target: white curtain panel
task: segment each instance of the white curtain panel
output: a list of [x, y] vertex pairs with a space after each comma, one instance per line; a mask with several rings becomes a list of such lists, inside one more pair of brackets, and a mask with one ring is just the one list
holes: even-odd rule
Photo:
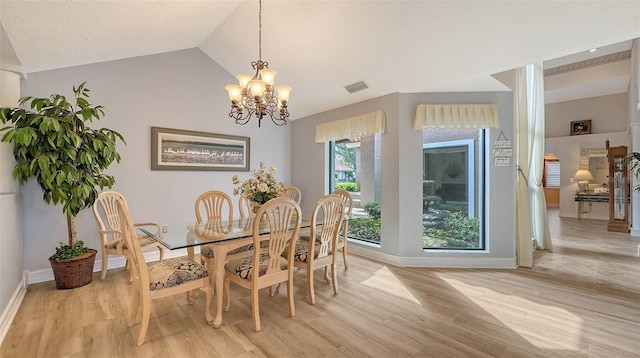
[[323, 123], [316, 125], [316, 143], [320, 143], [335, 140], [358, 137], [379, 133], [384, 133], [385, 121], [385, 112], [380, 110], [330, 122]]
[[541, 62], [532, 64], [526, 66], [527, 88], [528, 145], [529, 167], [529, 178], [531, 230], [537, 249], [544, 249], [552, 251], [552, 245], [547, 216], [546, 203], [542, 182], [544, 163], [545, 124], [544, 105], [544, 85], [543, 66]]
[[516, 85], [514, 97], [516, 112], [516, 120], [517, 180], [516, 203], [516, 254], [518, 266], [525, 267], [532, 267], [533, 263], [533, 252], [532, 241], [530, 207], [528, 180], [529, 164], [527, 105], [526, 72], [525, 67], [516, 69]]
[[499, 128], [499, 123], [498, 108], [496, 104], [418, 104], [416, 111], [413, 130], [434, 129], [470, 129], [493, 128]]

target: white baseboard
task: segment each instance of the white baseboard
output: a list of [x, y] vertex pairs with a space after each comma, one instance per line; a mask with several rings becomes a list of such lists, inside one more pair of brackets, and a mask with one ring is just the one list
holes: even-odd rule
[[[29, 271], [28, 276], [28, 284], [45, 282], [54, 280], [53, 270], [50, 268], [38, 270]], [[126, 262], [123, 256], [117, 255], [110, 255], [109, 257], [107, 266], [108, 270], [124, 267]], [[164, 258], [170, 258], [186, 256], [187, 252], [186, 249], [171, 250], [165, 249], [164, 252]], [[159, 261], [159, 250], [150, 250], [144, 253], [145, 261], [149, 262]], [[102, 268], [102, 262], [101, 255], [99, 252], [94, 265], [93, 272], [101, 272]], [[199, 248], [195, 248], [195, 253], [199, 254]]]
[[26, 293], [26, 285], [25, 280], [27, 279], [23, 277], [23, 278], [19, 284], [1, 316], [0, 317], [0, 343], [1, 345], [17, 313], [23, 299]]
[[515, 269], [517, 266], [516, 258], [487, 258], [475, 257], [461, 258], [458, 256], [454, 258], [450, 257], [405, 257], [388, 254], [380, 251], [376, 248], [360, 245], [350, 244], [347, 252], [379, 261], [401, 267], [450, 268], [483, 268], [506, 269]]

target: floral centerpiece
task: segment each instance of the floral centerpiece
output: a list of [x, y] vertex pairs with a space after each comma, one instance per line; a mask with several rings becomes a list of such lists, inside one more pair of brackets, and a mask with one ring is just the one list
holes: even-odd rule
[[232, 182], [238, 187], [233, 190], [233, 195], [241, 195], [247, 198], [254, 204], [261, 205], [274, 198], [283, 195], [284, 191], [284, 186], [282, 182], [276, 180], [275, 177], [276, 168], [272, 165], [267, 172], [264, 162], [260, 162], [260, 165], [258, 169], [253, 170], [252, 177], [241, 182], [236, 174], [232, 178]]

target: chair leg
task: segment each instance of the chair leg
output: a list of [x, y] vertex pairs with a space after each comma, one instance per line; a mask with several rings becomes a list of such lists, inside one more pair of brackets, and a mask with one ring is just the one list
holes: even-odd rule
[[308, 292], [311, 306], [312, 305], [316, 304], [315, 303], [314, 280], [313, 282], [313, 268], [309, 267], [308, 269], [307, 267], [307, 272]]
[[108, 259], [108, 254], [104, 251], [104, 247], [102, 250], [102, 269], [100, 279], [103, 280], [106, 278], [107, 273]]
[[345, 269], [348, 269], [347, 251], [347, 241], [345, 237], [344, 245], [342, 249], [343, 259]]
[[324, 277], [327, 283], [330, 283], [329, 273], [328, 270], [328, 266], [324, 266]]
[[129, 283], [132, 283], [134, 279], [134, 274], [133, 269], [129, 266], [131, 266], [128, 259], [127, 258], [125, 266], [126, 265], [127, 266], [128, 264], [129, 268]]
[[290, 316], [293, 317], [295, 316], [294, 294], [293, 291], [293, 280], [291, 276], [290, 277], [287, 283], [287, 292], [289, 304]]
[[163, 261], [164, 253], [164, 248], [162, 246], [158, 246], [159, 254], [159, 262], [162, 262]]
[[128, 322], [128, 326], [131, 327], [135, 325], [136, 320], [140, 304], [140, 300], [141, 296], [139, 291], [135, 290], [134, 294], [133, 295], [131, 309]]
[[150, 308], [151, 304], [150, 299], [145, 299], [142, 306], [142, 317], [140, 331], [137, 341], [137, 346], [143, 345], [145, 339], [149, 324], [150, 314]]
[[[337, 295], [338, 293], [337, 277], [336, 270], [336, 264], [335, 255], [334, 258], [332, 265], [331, 263], [332, 281], [332, 282], [334, 293], [334, 295]], [[327, 267], [326, 265], [325, 268]]]
[[258, 297], [259, 290], [255, 289], [257, 290], [252, 289], [251, 291], [252, 303], [252, 309], [254, 326], [254, 330], [257, 332], [261, 331], [260, 321], [259, 306], [259, 295]]
[[273, 286], [269, 286], [269, 296], [274, 297], [272, 296], [278, 295], [280, 290], [281, 284], [282, 283], [278, 283], [274, 291]]

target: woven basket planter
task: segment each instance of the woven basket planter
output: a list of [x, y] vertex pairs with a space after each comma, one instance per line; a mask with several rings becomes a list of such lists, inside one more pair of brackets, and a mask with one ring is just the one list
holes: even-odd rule
[[87, 253], [82, 255], [68, 260], [58, 261], [50, 261], [54, 276], [57, 289], [71, 289], [84, 286], [90, 283], [93, 277], [93, 269], [97, 251], [92, 249]]

